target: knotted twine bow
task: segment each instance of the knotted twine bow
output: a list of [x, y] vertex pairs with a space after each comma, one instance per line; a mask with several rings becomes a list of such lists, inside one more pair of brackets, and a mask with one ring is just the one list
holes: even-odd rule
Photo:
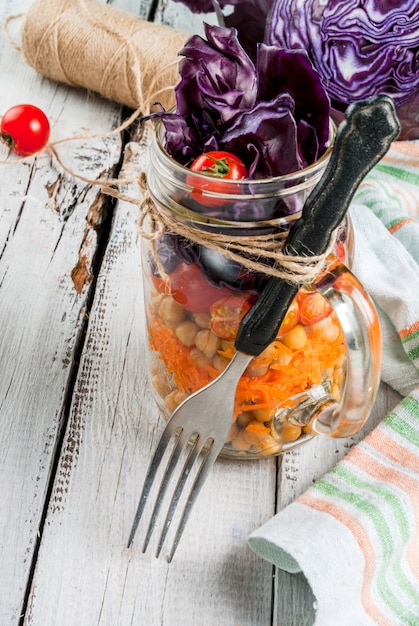
[[229, 260], [240, 264], [250, 271], [277, 277], [299, 285], [312, 283], [325, 269], [327, 260], [335, 245], [335, 236], [333, 236], [325, 254], [316, 256], [301, 256], [286, 254], [284, 245], [287, 233], [275, 231], [267, 234], [246, 236], [225, 235], [221, 233], [204, 231], [192, 221], [184, 222], [176, 219], [169, 210], [164, 208], [152, 199], [148, 190], [145, 173], [139, 173], [138, 184], [142, 194], [142, 200], [123, 194], [118, 190], [106, 187], [103, 192], [118, 199], [136, 204], [139, 208], [140, 216], [138, 221], [140, 234], [151, 242], [155, 260], [161, 276], [167, 278], [166, 273], [158, 257], [155, 247], [155, 242], [166, 232], [172, 233], [217, 252]]

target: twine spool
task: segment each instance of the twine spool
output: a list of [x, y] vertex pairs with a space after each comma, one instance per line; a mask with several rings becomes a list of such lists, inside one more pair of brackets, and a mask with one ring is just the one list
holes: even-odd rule
[[133, 109], [140, 109], [145, 115], [157, 100], [167, 109], [175, 104], [173, 88], [178, 81], [179, 52], [190, 35], [169, 27], [148, 22], [129, 13], [92, 0], [35, 0], [25, 15], [21, 33], [21, 50], [26, 62], [39, 73], [49, 78], [72, 86], [85, 88]]

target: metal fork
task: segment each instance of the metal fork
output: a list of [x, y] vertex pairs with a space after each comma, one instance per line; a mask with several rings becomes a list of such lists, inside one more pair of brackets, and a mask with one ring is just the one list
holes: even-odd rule
[[[147, 549], [166, 492], [172, 476], [182, 454], [186, 449], [186, 457], [171, 499], [161, 533], [155, 557], [159, 556], [184, 487], [194, 465], [197, 465], [194, 481], [182, 513], [168, 558], [169, 563], [174, 554], [197, 496], [209, 472], [225, 443], [231, 424], [229, 417], [233, 415], [235, 388], [241, 375], [253, 357], [237, 352], [223, 373], [203, 389], [190, 396], [174, 411], [161, 436], [147, 473], [127, 546], [132, 543], [137, 528], [144, 511], [146, 503], [159, 467], [170, 441], [174, 438], [174, 442], [158, 492], [150, 519], [143, 546], [143, 553]], [[221, 382], [230, 391], [227, 395], [217, 392], [215, 388]]]
[[[130, 547], [142, 517], [158, 470], [170, 441], [173, 444], [154, 504], [144, 541], [143, 552], [147, 549], [168, 487], [181, 458], [186, 457], [174, 489], [158, 543], [156, 557], [160, 554], [185, 486], [194, 469], [195, 475], [177, 526], [168, 561], [172, 560], [196, 498], [225, 442], [230, 428], [237, 383], [252, 358], [260, 354], [275, 338], [281, 323], [298, 290], [297, 286], [272, 276], [267, 283], [259, 299], [241, 322], [235, 344], [237, 351], [226, 369], [210, 384], [187, 398], [174, 412], [164, 430], [148, 469], [128, 543]], [[332, 155], [323, 177], [306, 202], [301, 217], [290, 230], [284, 249], [291, 255], [322, 255], [327, 249], [333, 232], [341, 222], [360, 182], [368, 172], [388, 150], [400, 130], [392, 100], [386, 96], [375, 96], [349, 106], [344, 122], [339, 126]]]

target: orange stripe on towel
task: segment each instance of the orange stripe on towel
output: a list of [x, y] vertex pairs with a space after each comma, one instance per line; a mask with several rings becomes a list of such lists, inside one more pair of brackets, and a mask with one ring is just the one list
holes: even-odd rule
[[354, 516], [335, 504], [326, 500], [316, 498], [307, 493], [298, 497], [298, 501], [318, 511], [328, 513], [348, 528], [357, 542], [363, 554], [365, 563], [363, 581], [361, 593], [361, 601], [366, 611], [370, 616], [373, 621], [381, 626], [393, 626], [391, 622], [382, 614], [372, 598], [371, 591], [371, 587], [375, 572], [375, 568], [376, 556], [374, 548], [364, 528]]
[[[398, 142], [393, 142], [391, 148], [391, 152], [399, 152], [397, 153], [410, 156], [414, 156], [418, 157], [419, 155], [418, 143], [411, 141], [396, 141]], [[392, 158], [387, 156], [383, 158]]]
[[392, 234], [404, 226], [409, 223], [417, 223], [416, 219], [410, 218], [404, 218], [406, 219], [401, 220], [395, 224], [388, 228], [388, 232]]
[[415, 332], [419, 331], [419, 320], [418, 320], [413, 323], [413, 324], [406, 328], [399, 331], [399, 335], [401, 339], [403, 339], [408, 336]]
[[[415, 515], [415, 519], [419, 521], [419, 500], [418, 496], [419, 488], [419, 481], [410, 477], [404, 473], [385, 465], [375, 458], [364, 449], [358, 447], [350, 457], [346, 459], [347, 463], [358, 467], [362, 470], [367, 472], [371, 476], [383, 482], [392, 484], [400, 491], [406, 494], [410, 502]], [[415, 577], [419, 579], [419, 544], [415, 535], [405, 547], [407, 559], [411, 570]], [[383, 444], [375, 445], [371, 442], [371, 447], [381, 453]], [[416, 466], [418, 461], [416, 455], [411, 455], [414, 457], [413, 462]]]
[[379, 452], [384, 453], [387, 458], [405, 468], [417, 473], [418, 469], [419, 459], [418, 455], [411, 452], [405, 447], [397, 443], [394, 438], [386, 434], [383, 429], [374, 431], [373, 435], [368, 440], [368, 444]]

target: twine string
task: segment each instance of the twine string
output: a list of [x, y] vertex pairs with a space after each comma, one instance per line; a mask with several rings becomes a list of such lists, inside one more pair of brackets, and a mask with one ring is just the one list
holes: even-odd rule
[[334, 234], [325, 253], [321, 255], [295, 255], [283, 250], [287, 233], [275, 231], [267, 234], [251, 235], [247, 232], [246, 237], [205, 231], [191, 221], [182, 222], [152, 199], [147, 186], [146, 175], [142, 171], [138, 178], [138, 185], [142, 195], [141, 199], [134, 198], [113, 188], [103, 188], [103, 192], [121, 200], [136, 204], [139, 210], [138, 226], [141, 236], [149, 240], [151, 244], [155, 261], [162, 277], [167, 281], [167, 276], [156, 252], [155, 243], [165, 232], [172, 233], [219, 253], [229, 260], [242, 265], [249, 271], [277, 277], [301, 286], [311, 284], [326, 268], [329, 255], [333, 252], [336, 238]]

